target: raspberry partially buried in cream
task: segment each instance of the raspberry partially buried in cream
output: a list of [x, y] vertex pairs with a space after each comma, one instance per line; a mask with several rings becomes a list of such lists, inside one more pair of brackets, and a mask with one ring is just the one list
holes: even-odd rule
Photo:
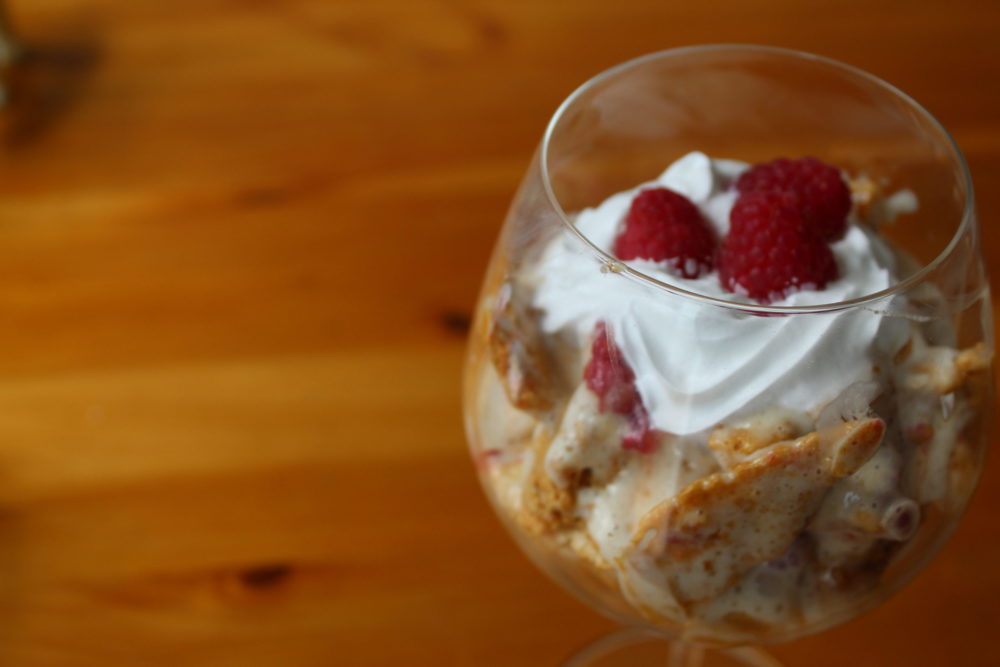
[[[869, 379], [872, 373], [871, 348], [876, 339], [895, 348], [905, 343], [905, 331], [887, 338], [879, 333], [883, 323], [866, 311], [851, 310], [806, 317], [759, 317], [704, 305], [685, 298], [661, 298], [653, 287], [612, 274], [595, 271], [593, 256], [575, 237], [563, 234], [548, 247], [533, 273], [534, 306], [542, 312], [541, 324], [545, 333], [568, 332], [581, 341], [589, 339], [599, 319], [606, 323], [636, 377], [635, 383], [654, 429], [680, 435], [694, 434], [729, 419], [750, 415], [770, 406], [788, 406], [808, 413], [830, 402], [851, 384]], [[611, 255], [632, 201], [639, 192], [654, 187], [667, 188], [686, 197], [696, 207], [719, 239], [725, 238], [738, 192], [731, 186], [748, 165], [730, 160], [713, 160], [700, 153], [690, 153], [672, 164], [657, 180], [611, 197], [598, 206], [578, 212], [574, 221], [580, 232]], [[770, 305], [800, 306], [839, 302], [881, 291], [894, 282], [895, 257], [882, 240], [862, 226], [851, 223], [843, 237], [830, 246], [840, 275], [821, 290], [801, 289]], [[693, 279], [681, 277], [668, 263], [632, 259], [626, 263], [646, 275], [688, 291], [737, 302], [754, 303], [753, 299], [725, 290], [715, 268]], [[888, 199], [896, 214], [914, 209], [915, 199], [905, 196]]]

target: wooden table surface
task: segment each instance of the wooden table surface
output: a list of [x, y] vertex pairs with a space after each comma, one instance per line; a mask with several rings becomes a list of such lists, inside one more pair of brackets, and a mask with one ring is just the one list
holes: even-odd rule
[[[431, 665], [552, 665], [613, 626], [547, 580], [519, 553], [486, 504], [467, 458], [460, 416], [459, 379], [467, 319], [499, 224], [549, 116], [564, 96], [590, 75], [635, 55], [684, 44], [735, 41], [802, 48], [847, 61], [892, 81], [919, 99], [953, 131], [975, 173], [988, 260], [1000, 267], [1000, 4], [991, 0], [824, 2], [761, 0], [732, 2], [460, 0], [11, 0], [11, 13], [27, 47], [13, 106], [0, 115], [0, 665], [16, 667]], [[947, 549], [914, 584], [875, 612], [827, 634], [773, 649], [789, 665], [1000, 665], [1000, 520], [1000, 461], [994, 456], [969, 514]]]

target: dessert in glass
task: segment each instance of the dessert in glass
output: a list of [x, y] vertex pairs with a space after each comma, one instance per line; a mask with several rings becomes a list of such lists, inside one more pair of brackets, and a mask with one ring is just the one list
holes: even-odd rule
[[583, 84], [555, 113], [510, 212], [488, 268], [471, 335], [465, 382], [466, 427], [477, 471], [497, 512], [526, 553], [552, 577], [603, 614], [675, 641], [675, 663], [705, 657], [691, 646], [745, 646], [787, 641], [839, 624], [877, 605], [910, 580], [944, 544], [972, 496], [983, 461], [991, 396], [992, 322], [967, 165], [943, 127], [904, 93], [856, 69], [808, 54], [753, 46], [702, 46], [668, 51], [625, 63]]

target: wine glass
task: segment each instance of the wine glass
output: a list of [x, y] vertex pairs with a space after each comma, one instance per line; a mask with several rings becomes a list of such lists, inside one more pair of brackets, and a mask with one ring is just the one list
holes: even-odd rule
[[[485, 277], [469, 346], [464, 389], [467, 437], [484, 489], [512, 535], [540, 568], [593, 608], [633, 628], [585, 649], [570, 664], [615, 664], [639, 643], [666, 642], [655, 664], [776, 664], [762, 652], [730, 648], [788, 641], [843, 623], [880, 603], [909, 581], [942, 548], [971, 498], [982, 466], [991, 405], [992, 321], [968, 169], [958, 148], [936, 119], [906, 95], [869, 74], [815, 55], [759, 46], [717, 45], [676, 49], [636, 59], [600, 74], [573, 92], [555, 113], [510, 210]], [[793, 278], [776, 292], [755, 292], [743, 270], [732, 209], [749, 196], [742, 174], [779, 157], [825, 169], [850, 197], [846, 227], [826, 237], [807, 225], [807, 195], [781, 184], [802, 242], [834, 257], [818, 278]], [[694, 203], [714, 247], [701, 260], [622, 255], [620, 241], [641, 193], [667, 189]]]

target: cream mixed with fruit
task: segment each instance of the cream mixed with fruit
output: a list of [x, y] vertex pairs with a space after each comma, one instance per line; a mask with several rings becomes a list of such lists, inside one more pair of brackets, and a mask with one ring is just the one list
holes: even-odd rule
[[[493, 368], [484, 371], [477, 409], [481, 467], [500, 509], [558, 559], [572, 562], [649, 621], [673, 626], [691, 638], [735, 642], [766, 641], [840, 613], [877, 583], [880, 573], [919, 530], [925, 514], [967, 496], [975, 476], [974, 458], [961, 433], [973, 414], [966, 381], [989, 364], [986, 349], [928, 345], [919, 325], [860, 309], [794, 316], [774, 316], [710, 306], [602, 271], [570, 233], [555, 238], [534, 265], [510, 277], [499, 291], [486, 297]], [[645, 274], [688, 291], [748, 304], [805, 305], [839, 302], [880, 291], [895, 282], [899, 256], [852, 210], [851, 191], [837, 169], [813, 159], [780, 160], [751, 167], [694, 153], [677, 161], [658, 179], [576, 214], [574, 224], [591, 242]], [[912, 207], [912, 196], [899, 195], [881, 209]]]

